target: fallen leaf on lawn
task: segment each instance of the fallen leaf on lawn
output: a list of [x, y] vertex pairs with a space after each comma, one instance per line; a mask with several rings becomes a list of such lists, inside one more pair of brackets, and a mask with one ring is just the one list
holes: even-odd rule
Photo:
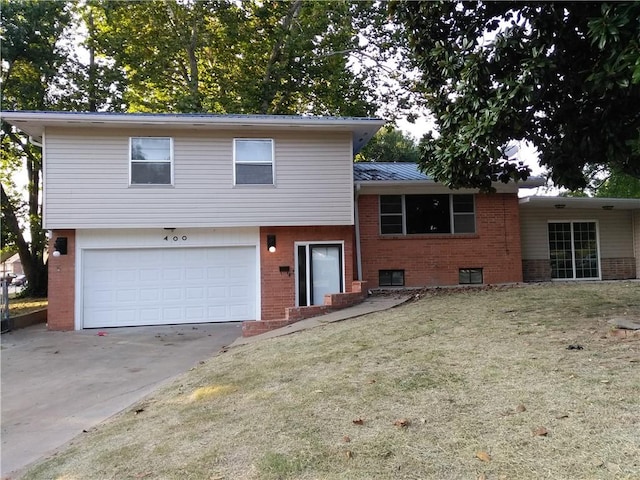
[[133, 412], [137, 415], [145, 411], [145, 409], [143, 408], [139, 408], [137, 409]]
[[410, 420], [406, 418], [399, 418], [401, 419], [397, 419], [394, 423], [395, 426], [404, 427], [408, 427], [410, 424]]
[[359, 418], [352, 420], [352, 422], [355, 425], [363, 425], [364, 421], [362, 418]]
[[487, 462], [491, 461], [491, 456], [488, 452], [484, 451], [478, 451], [477, 453], [476, 451], [475, 457], [482, 461]]
[[526, 408], [524, 404], [519, 404], [516, 408], [516, 412], [521, 413], [526, 411]]
[[349, 459], [353, 458], [353, 454], [350, 450], [346, 450], [345, 452], [345, 456]]
[[570, 418], [568, 414], [561, 414], [555, 417], [555, 418], [559, 420], [562, 419]]
[[135, 474], [134, 477], [135, 478], [143, 478], [152, 474], [152, 472], [140, 472], [142, 473]]
[[351, 440], [349, 436], [344, 436], [343, 438], [343, 442], [345, 443], [349, 443]]
[[100, 330], [97, 334], [97, 336], [106, 336], [107, 334], [107, 332], [101, 331]]
[[323, 390], [315, 390], [314, 393], [323, 393]]
[[477, 480], [487, 480], [486, 474], [482, 473], [477, 476]]
[[376, 383], [376, 380], [375, 379], [371, 379], [367, 382], [370, 384]]
[[538, 427], [532, 431], [532, 436], [546, 436], [550, 433], [549, 432], [544, 426], [539, 426], [541, 427]]

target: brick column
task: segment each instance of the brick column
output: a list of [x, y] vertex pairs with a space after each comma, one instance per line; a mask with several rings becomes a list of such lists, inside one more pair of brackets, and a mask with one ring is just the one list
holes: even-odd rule
[[[49, 245], [48, 272], [48, 293], [47, 324], [49, 330], [74, 330], [75, 296], [75, 230], [53, 230]], [[55, 240], [60, 237], [67, 237], [67, 255], [53, 256]]]

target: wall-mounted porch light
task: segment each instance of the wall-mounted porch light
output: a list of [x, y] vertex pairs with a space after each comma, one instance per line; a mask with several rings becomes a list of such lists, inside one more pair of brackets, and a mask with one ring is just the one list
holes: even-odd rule
[[273, 254], [276, 250], [276, 236], [274, 235], [267, 235], [267, 245], [268, 251]]
[[53, 253], [51, 254], [55, 257], [59, 257], [61, 255], [66, 255], [67, 253], [67, 237], [57, 237], [54, 242]]

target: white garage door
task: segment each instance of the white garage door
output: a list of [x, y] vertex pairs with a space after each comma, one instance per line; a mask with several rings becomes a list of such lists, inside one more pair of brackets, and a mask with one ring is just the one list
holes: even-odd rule
[[82, 258], [83, 328], [214, 322], [252, 320], [256, 319], [256, 247], [216, 247], [210, 248], [130, 249], [122, 250], [84, 250]]

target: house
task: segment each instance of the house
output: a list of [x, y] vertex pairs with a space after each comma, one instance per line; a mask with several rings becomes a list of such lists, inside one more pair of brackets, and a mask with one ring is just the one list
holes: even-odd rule
[[0, 261], [0, 276], [3, 278], [9, 275], [15, 276], [24, 274], [19, 254], [14, 252], [6, 252], [2, 254]]
[[43, 145], [44, 165], [44, 226], [50, 235], [48, 328], [58, 330], [141, 325], [284, 319], [287, 307], [321, 306], [327, 293], [351, 294], [354, 288], [354, 232], [353, 157], [385, 122], [379, 119], [287, 116], [132, 114], [40, 112], [3, 112], [3, 118]]
[[531, 188], [543, 185], [541, 178], [532, 178], [520, 184], [495, 184], [496, 194], [482, 194], [470, 189], [452, 190], [419, 171], [415, 163], [358, 163], [353, 165], [356, 197], [356, 218], [360, 263], [362, 271], [360, 277], [371, 287], [413, 287], [470, 284], [488, 284], [522, 282], [523, 276], [519, 211], [518, 188]]
[[353, 163], [353, 157], [385, 122], [379, 119], [293, 116], [4, 112], [2, 118], [44, 145], [44, 227], [50, 231], [49, 290], [49, 328], [59, 330], [184, 323], [242, 321], [244, 335], [251, 335], [361, 300], [369, 288], [392, 288], [562, 280], [637, 278], [640, 271], [640, 200], [540, 197], [519, 198], [518, 190], [543, 185], [539, 177], [517, 184], [495, 184], [496, 193], [486, 195], [474, 190], [449, 190], [408, 163]]

